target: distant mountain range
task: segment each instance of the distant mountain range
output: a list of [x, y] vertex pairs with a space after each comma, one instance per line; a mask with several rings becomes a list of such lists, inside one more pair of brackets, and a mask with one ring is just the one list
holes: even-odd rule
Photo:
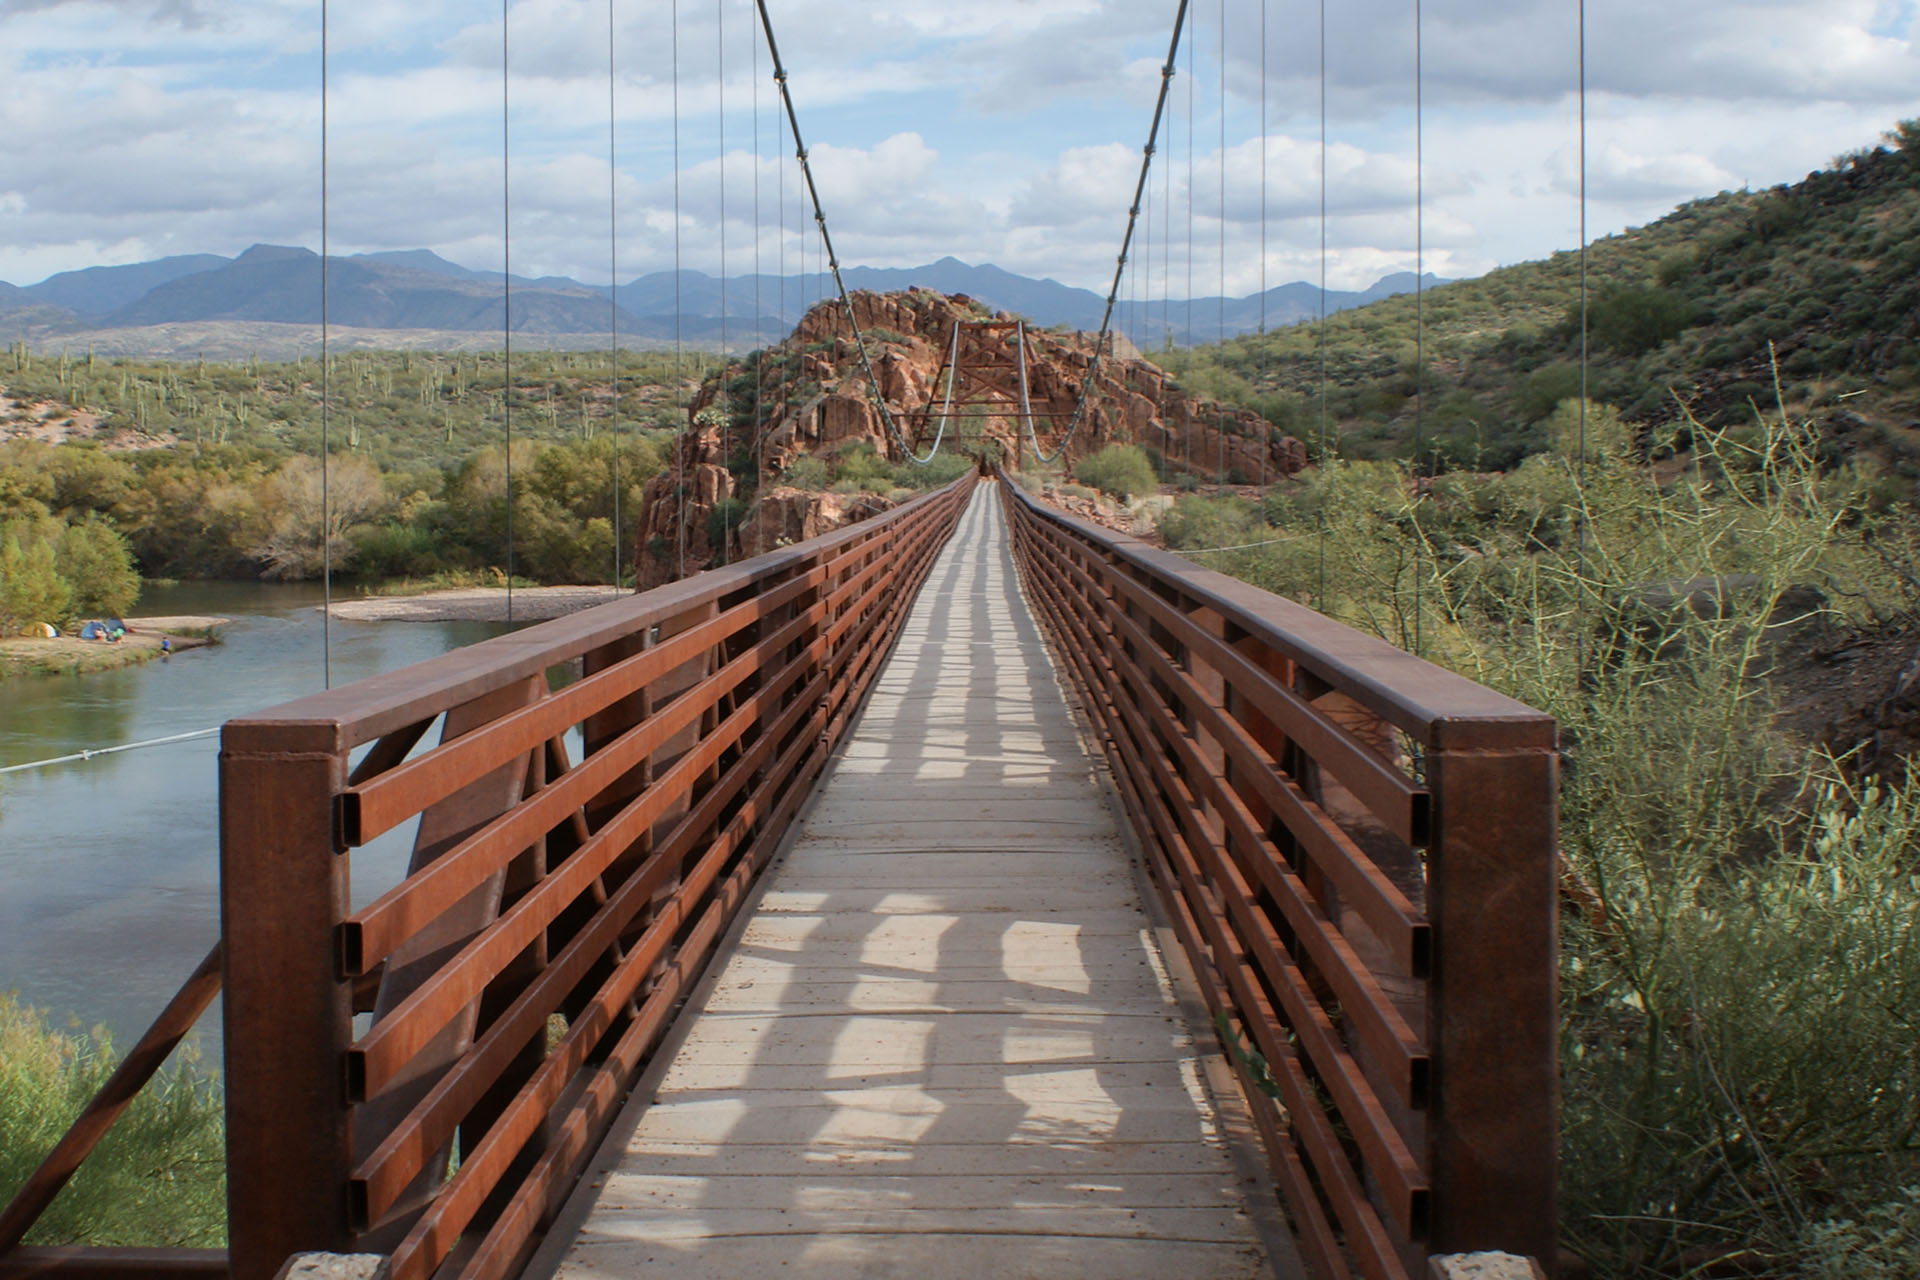
[[[112, 331], [223, 324], [315, 326], [321, 320], [321, 261], [305, 248], [256, 245], [234, 258], [203, 254], [63, 272], [23, 289], [0, 281], [0, 324], [31, 328], [38, 342]], [[677, 340], [696, 346], [746, 348], [784, 338], [803, 307], [829, 294], [832, 280], [826, 275], [716, 277], [684, 271], [646, 274], [613, 289], [559, 277], [514, 278], [511, 303], [512, 330], [549, 346], [587, 346], [606, 339], [612, 325], [637, 346], [658, 346]], [[424, 249], [333, 258], [326, 272], [328, 320], [342, 329], [481, 335], [500, 332], [508, 311], [499, 273], [470, 270]], [[1105, 308], [1104, 298], [1090, 291], [949, 258], [910, 269], [851, 268], [842, 272], [849, 288], [887, 292], [915, 286], [968, 295], [993, 308], [1025, 316], [1036, 325], [1096, 330]], [[1302, 281], [1246, 298], [1117, 304], [1114, 324], [1123, 332], [1147, 334], [1149, 344], [1210, 342], [1259, 328], [1290, 325], [1320, 314], [1321, 291]], [[1324, 300], [1329, 313], [1413, 290], [1414, 275], [1399, 272], [1360, 292], [1329, 291]]]

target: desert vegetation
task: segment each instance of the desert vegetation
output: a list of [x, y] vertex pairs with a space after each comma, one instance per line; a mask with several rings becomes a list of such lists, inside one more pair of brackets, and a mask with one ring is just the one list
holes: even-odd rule
[[[29, 1244], [205, 1247], [225, 1243], [224, 1131], [219, 1089], [190, 1060], [165, 1072], [142, 1092], [26, 1238]], [[51, 1028], [41, 1014], [0, 993], [0, 1203], [9, 1200], [109, 1076], [117, 1060], [104, 1031], [86, 1032]]]
[[1775, 402], [1774, 411], [1733, 430], [1689, 422], [1694, 451], [1682, 469], [1652, 469], [1611, 410], [1590, 405], [1586, 453], [1577, 452], [1579, 405], [1563, 402], [1546, 423], [1555, 447], [1502, 474], [1453, 473], [1422, 481], [1403, 462], [1333, 461], [1255, 499], [1182, 496], [1161, 526], [1168, 543], [1213, 566], [1314, 606], [1554, 714], [1563, 729], [1563, 1240], [1605, 1277], [1913, 1275], [1920, 1172], [1920, 1063], [1913, 1051], [1920, 998], [1920, 782], [1897, 768], [1866, 772], [1845, 743], [1800, 739], [1775, 723], [1793, 664], [1850, 636], [1907, 630], [1920, 613], [1910, 562], [1917, 534], [1910, 509], [1886, 503], [1865, 469], [1825, 462], [1824, 441]]

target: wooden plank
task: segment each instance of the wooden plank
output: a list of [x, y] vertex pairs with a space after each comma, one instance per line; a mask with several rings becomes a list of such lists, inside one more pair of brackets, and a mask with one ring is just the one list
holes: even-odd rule
[[1240, 1277], [1270, 1274], [1199, 1069], [1202, 1051], [1174, 1001], [1128, 856], [1015, 581], [1004, 528], [985, 488], [940, 560], [850, 743], [674, 1058], [640, 1107], [630, 1136], [558, 1270], [568, 1280], [670, 1269], [678, 1276], [861, 1274]]

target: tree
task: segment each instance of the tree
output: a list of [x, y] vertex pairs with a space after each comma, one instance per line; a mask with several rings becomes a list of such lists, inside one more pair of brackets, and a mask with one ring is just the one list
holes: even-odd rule
[[125, 540], [112, 528], [92, 520], [69, 527], [61, 538], [56, 555], [57, 570], [71, 590], [71, 608], [75, 613], [115, 616], [125, 613], [140, 595], [140, 581]]
[[66, 620], [70, 596], [69, 589], [56, 570], [52, 547], [45, 540], [34, 537], [24, 549], [18, 534], [9, 533], [0, 545], [0, 633], [14, 634], [35, 623]]
[[375, 465], [361, 457], [349, 455], [329, 459], [324, 476], [321, 461], [301, 454], [285, 461], [268, 481], [262, 502], [266, 531], [252, 553], [266, 565], [266, 576], [288, 579], [316, 577], [326, 565], [329, 546], [337, 563], [345, 558], [348, 548], [343, 539], [346, 531], [381, 510], [389, 500]]

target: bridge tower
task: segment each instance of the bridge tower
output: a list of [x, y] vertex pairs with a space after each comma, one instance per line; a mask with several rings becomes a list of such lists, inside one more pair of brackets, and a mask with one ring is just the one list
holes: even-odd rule
[[[1074, 412], [1034, 408], [1030, 398], [1029, 363], [1023, 320], [955, 321], [946, 354], [934, 379], [926, 407], [909, 415], [912, 448], [917, 452], [940, 434], [943, 422], [960, 440], [978, 442], [985, 437], [987, 421], [1006, 422], [1014, 442], [1014, 470], [1019, 470], [1024, 460], [1026, 435], [1058, 420], [1071, 420]], [[969, 430], [958, 425], [970, 422], [981, 424]]]

